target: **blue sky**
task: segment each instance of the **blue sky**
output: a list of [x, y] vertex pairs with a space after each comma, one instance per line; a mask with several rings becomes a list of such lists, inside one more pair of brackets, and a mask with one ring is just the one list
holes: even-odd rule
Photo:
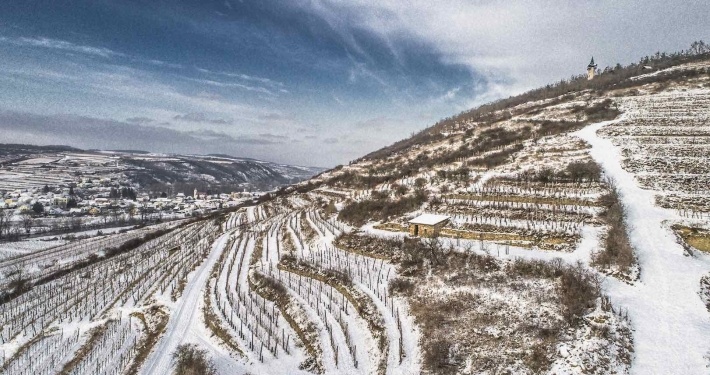
[[693, 40], [709, 38], [705, 17], [710, 11], [705, 1], [613, 1], [601, 0], [487, 1], [301, 0], [240, 0], [102, 1], [6, 0], [0, 3], [0, 128], [5, 143], [66, 144], [85, 148], [130, 149], [185, 153], [226, 153], [288, 163], [327, 167], [346, 162], [402, 138], [461, 110], [582, 72], [592, 54], [601, 66], [630, 62], [652, 52], [685, 49]]

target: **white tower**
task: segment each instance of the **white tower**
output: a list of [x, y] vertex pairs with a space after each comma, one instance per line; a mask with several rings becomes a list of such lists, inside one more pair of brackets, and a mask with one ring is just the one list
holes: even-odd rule
[[594, 77], [597, 66], [594, 61], [594, 58], [592, 57], [591, 61], [587, 67], [587, 71], [588, 77], [587, 75], [588, 80], [592, 80]]

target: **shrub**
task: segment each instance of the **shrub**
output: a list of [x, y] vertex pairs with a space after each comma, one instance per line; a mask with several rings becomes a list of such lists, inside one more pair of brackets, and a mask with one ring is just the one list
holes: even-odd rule
[[598, 203], [605, 207], [605, 211], [601, 215], [602, 219], [608, 224], [609, 230], [604, 241], [604, 249], [594, 255], [592, 260], [594, 264], [602, 267], [617, 266], [623, 272], [628, 271], [635, 262], [634, 250], [628, 237], [628, 229], [626, 223], [626, 211], [620, 200], [617, 189], [613, 181], [609, 181], [610, 192], [599, 198]]
[[571, 325], [577, 324], [580, 317], [584, 315], [588, 309], [594, 307], [596, 300], [600, 295], [600, 283], [596, 274], [580, 265], [574, 266], [564, 265], [561, 260], [557, 259], [549, 262], [541, 260], [527, 260], [518, 258], [509, 266], [508, 272], [526, 277], [555, 279], [559, 278], [558, 294], [560, 301], [565, 307], [564, 316], [566, 321]]
[[549, 367], [552, 362], [548, 354], [548, 350], [547, 346], [543, 343], [539, 343], [533, 347], [531, 351], [525, 356], [524, 361], [527, 366], [535, 373], [540, 373], [545, 371]]
[[400, 216], [408, 212], [418, 209], [428, 198], [427, 192], [419, 190], [412, 196], [404, 197], [397, 200], [392, 200], [385, 194], [373, 194], [371, 199], [350, 203], [341, 210], [338, 217], [341, 220], [357, 226], [361, 226], [371, 220], [376, 221], [382, 221], [394, 216]]
[[414, 290], [415, 286], [413, 282], [409, 280], [404, 278], [399, 277], [393, 279], [389, 282], [389, 286], [388, 288], [390, 293], [394, 295], [403, 295], [407, 296], [411, 294]]
[[565, 268], [560, 278], [560, 284], [558, 292], [561, 302], [566, 308], [564, 315], [568, 323], [575, 324], [589, 309], [594, 307], [597, 299], [600, 295], [599, 279], [596, 274], [589, 270], [585, 269], [581, 264], [577, 266]]
[[567, 174], [569, 175], [569, 179], [573, 182], [583, 182], [587, 181], [594, 182], [599, 182], [601, 175], [601, 169], [599, 165], [593, 161], [589, 161], [585, 162], [573, 162], [568, 165], [566, 169]]
[[430, 369], [437, 374], [454, 374], [458, 372], [458, 369], [463, 362], [463, 359], [459, 353], [455, 349], [455, 347], [452, 343], [445, 339], [440, 339], [426, 343], [424, 350], [424, 356], [423, 360], [425, 368]]
[[197, 346], [193, 344], [181, 344], [172, 355], [176, 364], [175, 369], [175, 375], [215, 375], [217, 374], [215, 366], [207, 356], [207, 351], [197, 348]]

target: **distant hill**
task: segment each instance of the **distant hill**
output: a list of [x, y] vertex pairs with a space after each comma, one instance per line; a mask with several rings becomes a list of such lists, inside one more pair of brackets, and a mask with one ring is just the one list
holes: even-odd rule
[[[0, 144], [0, 163], [6, 171], [13, 171], [13, 181], [8, 180], [6, 184], [0, 184], [0, 188], [21, 188], [54, 183], [43, 178], [41, 171], [54, 170], [52, 178], [57, 181], [70, 181], [81, 175], [88, 174], [119, 179], [143, 189], [158, 191], [165, 191], [171, 189], [176, 192], [187, 191], [194, 189], [217, 192], [242, 191], [265, 191], [305, 180], [323, 171], [323, 168], [286, 165], [261, 160], [224, 155], [193, 155], [163, 154], [137, 150], [84, 150], [72, 147], [59, 145], [46, 146], [11, 144]], [[43, 168], [36, 171], [32, 168]]]
[[199, 187], [206, 190], [214, 189], [227, 191], [236, 189], [259, 190], [272, 190], [281, 186], [299, 182], [307, 179], [324, 170], [322, 168], [287, 165], [247, 158], [243, 158], [224, 155], [187, 155], [125, 154], [120, 158], [131, 167], [126, 173], [136, 182], [142, 186], [150, 186], [168, 183], [173, 184], [195, 184]]
[[0, 155], [15, 153], [25, 153], [25, 152], [29, 153], [37, 151], [47, 152], [78, 151], [83, 151], [83, 150], [69, 146], [63, 145], [39, 145], [17, 144], [0, 144]]

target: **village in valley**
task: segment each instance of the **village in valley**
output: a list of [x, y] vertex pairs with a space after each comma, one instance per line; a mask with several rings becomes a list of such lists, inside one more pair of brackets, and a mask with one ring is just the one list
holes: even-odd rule
[[[297, 181], [319, 170], [279, 165], [251, 160], [243, 160], [226, 157], [178, 156], [130, 152], [89, 152], [57, 146], [47, 148], [21, 145], [0, 145], [0, 240], [18, 239], [33, 235], [45, 235], [141, 224], [196, 217], [224, 209], [229, 209], [255, 199], [285, 182]], [[216, 163], [229, 166], [238, 165], [232, 178], [221, 175], [218, 184], [216, 176], [210, 175], [210, 166]], [[190, 172], [177, 175], [169, 169], [183, 167], [189, 163]], [[205, 168], [204, 174], [197, 168]]]
[[[232, 208], [259, 197], [262, 193], [254, 192], [240, 192], [209, 194], [195, 190], [192, 195], [178, 193], [170, 197], [165, 193], [152, 197], [147, 194], [137, 194], [133, 188], [125, 187], [86, 188], [94, 183], [80, 183], [75, 186], [52, 188], [48, 187], [1, 192], [0, 212], [5, 218], [0, 228], [3, 233], [0, 237], [19, 238], [27, 234], [37, 234], [125, 225], [193, 217], [213, 212], [220, 209]], [[27, 219], [31, 220], [28, 228]]]

